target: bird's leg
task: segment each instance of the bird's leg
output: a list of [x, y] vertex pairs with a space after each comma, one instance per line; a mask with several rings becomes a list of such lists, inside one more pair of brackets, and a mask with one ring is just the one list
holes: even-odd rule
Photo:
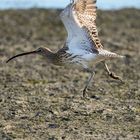
[[87, 81], [87, 82], [83, 91], [83, 97], [86, 97], [86, 91], [88, 87], [88, 86], [90, 83], [95, 74], [95, 72], [88, 69], [85, 70], [91, 74], [88, 80]]
[[114, 73], [110, 71], [106, 63], [104, 61], [104, 64], [109, 76], [114, 79], [117, 80], [121, 80], [119, 81], [123, 82], [122, 78], [118, 76]]

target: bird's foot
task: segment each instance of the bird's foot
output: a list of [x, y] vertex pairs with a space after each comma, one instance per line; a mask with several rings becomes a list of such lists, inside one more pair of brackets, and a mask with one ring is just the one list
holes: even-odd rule
[[106, 70], [107, 71], [109, 76], [114, 79], [117, 80], [121, 81], [123, 84], [124, 82], [120, 76], [118, 76], [114, 73], [110, 71], [106, 63], [104, 61], [104, 63]]
[[83, 98], [87, 98], [87, 92], [86, 94], [87, 88], [84, 88], [83, 93]]
[[87, 88], [83, 88], [85, 89], [81, 92], [84, 93], [82, 95], [82, 99], [87, 100], [91, 99], [89, 98], [87, 92]]
[[124, 82], [121, 77], [116, 75], [115, 73], [111, 72], [109, 74], [110, 77], [116, 80], [118, 80], [122, 82], [123, 84]]
[[87, 97], [86, 90], [88, 89], [84, 89], [83, 92], [83, 98], [86, 98]]
[[89, 97], [87, 93], [87, 89], [85, 89], [84, 88], [83, 93], [82, 99], [87, 100], [93, 99], [96, 100], [100, 100], [100, 97], [99, 97], [95, 95], [93, 95]]

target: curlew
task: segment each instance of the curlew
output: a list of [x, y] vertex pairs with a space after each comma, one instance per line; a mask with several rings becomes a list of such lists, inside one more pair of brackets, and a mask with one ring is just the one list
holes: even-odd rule
[[61, 66], [67, 64], [72, 64], [79, 65], [86, 71], [90, 73], [89, 79], [88, 80], [83, 90], [83, 96], [87, 95], [86, 94], [86, 91], [95, 73], [94, 68], [98, 62], [104, 62], [105, 67], [110, 77], [114, 78], [115, 79], [121, 80], [121, 78], [110, 71], [105, 61], [114, 58], [123, 58], [123, 56], [117, 54], [104, 49], [98, 36], [98, 33], [96, 25], [96, 0], [74, 0], [60, 13], [60, 17], [68, 33], [68, 35], [63, 47], [63, 48], [59, 49], [56, 53], [52, 52], [50, 49], [41, 47], [36, 50], [29, 52], [22, 53], [14, 56], [7, 60], [7, 63], [13, 59], [20, 56], [32, 54], [39, 54], [45, 57], [48, 62], [52, 63], [55, 65], [59, 65]]

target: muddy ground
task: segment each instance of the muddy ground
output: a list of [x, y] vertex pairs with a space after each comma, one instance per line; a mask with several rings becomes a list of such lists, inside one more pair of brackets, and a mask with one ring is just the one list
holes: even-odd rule
[[3, 140], [84, 140], [140, 140], [140, 79], [140, 10], [132, 9], [126, 9], [118, 11], [99, 11], [98, 14], [97, 23], [100, 37], [105, 48], [123, 55], [127, 55], [127, 60], [114, 60], [107, 62], [112, 71], [121, 76], [125, 83], [113, 80], [109, 78], [102, 64], [97, 65], [96, 70], [96, 75], [89, 88], [87, 93], [89, 98], [87, 99], [82, 98], [82, 92], [85, 82], [88, 77], [88, 74], [74, 67], [72, 69], [64, 67], [58, 67], [50, 65], [41, 57], [37, 55], [32, 55], [19, 58], [7, 64], [4, 62], [11, 56], [21, 52], [30, 51], [42, 46], [47, 47], [55, 51], [63, 46], [66, 33], [64, 28], [59, 18], [59, 14], [60, 10], [38, 10], [34, 9], [30, 10], [19, 10], [0, 11], [0, 139]]

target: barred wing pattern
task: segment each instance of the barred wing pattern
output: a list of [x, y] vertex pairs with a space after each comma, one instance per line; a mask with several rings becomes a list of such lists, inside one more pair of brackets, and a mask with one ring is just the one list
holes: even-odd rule
[[74, 17], [78, 19], [80, 25], [83, 30], [85, 30], [85, 33], [86, 31], [90, 41], [95, 44], [95, 46], [98, 50], [98, 48], [102, 48], [103, 47], [101, 43], [100, 44], [100, 39], [98, 37], [98, 33], [95, 21], [96, 19], [96, 8], [97, 10], [96, 4], [96, 0], [74, 0], [73, 7], [73, 9]]

